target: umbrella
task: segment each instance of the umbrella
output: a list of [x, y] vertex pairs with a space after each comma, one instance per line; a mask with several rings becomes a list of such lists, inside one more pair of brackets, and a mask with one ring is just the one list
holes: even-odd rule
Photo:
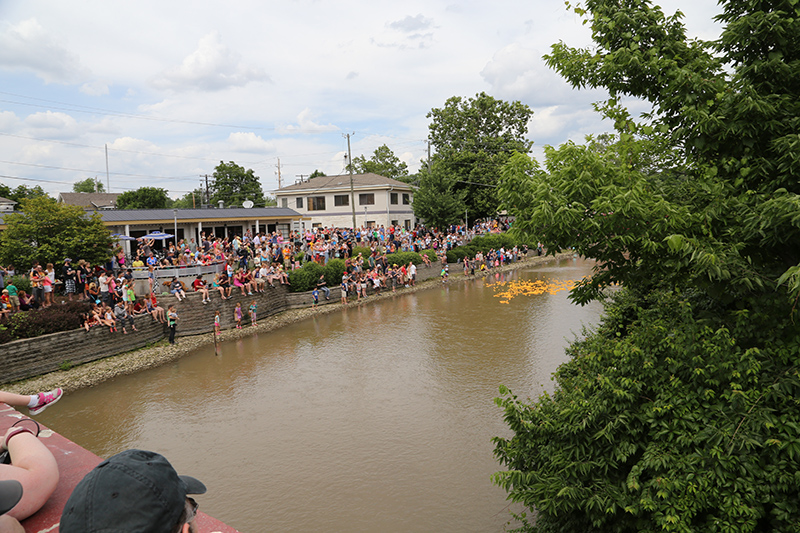
[[111, 234], [113, 235], [110, 235], [118, 240], [130, 241], [134, 241], [138, 239], [135, 238], [130, 236], [119, 234]]
[[143, 238], [146, 238], [158, 240], [163, 240], [170, 239], [174, 237], [174, 235], [168, 234], [161, 232], [154, 232], [144, 236]]

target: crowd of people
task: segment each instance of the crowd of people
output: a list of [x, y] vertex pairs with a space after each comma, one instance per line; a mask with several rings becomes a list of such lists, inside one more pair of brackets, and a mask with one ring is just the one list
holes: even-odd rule
[[[419, 226], [411, 230], [398, 226], [361, 227], [356, 229], [323, 227], [291, 232], [286, 236], [279, 232], [253, 234], [249, 229], [242, 235], [224, 237], [202, 232], [198, 243], [193, 239], [166, 242], [159, 248], [153, 239], [141, 238], [136, 241], [130, 258], [120, 249], [105, 265], [93, 265], [87, 261], [66, 258], [58, 270], [51, 263], [43, 267], [37, 263], [26, 273], [31, 285], [30, 294], [16, 287], [11, 279], [17, 272], [13, 266], [0, 267], [0, 321], [12, 313], [53, 306], [57, 292], [59, 301], [84, 300], [92, 307], [81, 316], [81, 325], [87, 330], [96, 326], [107, 327], [110, 332], [137, 331], [132, 317], [144, 314], [161, 323], [169, 323], [168, 313], [159, 302], [162, 286], [179, 302], [185, 299], [188, 291], [200, 293], [203, 305], [209, 303], [214, 292], [224, 301], [236, 293], [247, 297], [280, 284], [289, 285], [289, 272], [309, 260], [323, 265], [335, 257], [345, 261], [345, 272], [341, 282], [343, 302], [351, 295], [361, 300], [370, 291], [392, 290], [415, 283], [416, 265], [388, 263], [387, 255], [396, 252], [433, 250], [441, 263], [446, 265], [446, 252], [466, 243], [476, 235], [508, 230], [508, 223], [498, 220], [478, 223], [469, 228], [457, 225], [438, 231]], [[480, 268], [489, 268], [519, 254], [519, 250], [501, 250], [469, 259]], [[208, 281], [201, 274], [187, 287], [176, 275], [183, 267], [215, 265], [213, 279]], [[423, 267], [433, 267], [429, 254], [422, 253]], [[316, 288], [329, 298], [327, 283]], [[355, 247], [366, 248], [367, 252], [354, 253]], [[136, 286], [146, 282], [145, 290]]]

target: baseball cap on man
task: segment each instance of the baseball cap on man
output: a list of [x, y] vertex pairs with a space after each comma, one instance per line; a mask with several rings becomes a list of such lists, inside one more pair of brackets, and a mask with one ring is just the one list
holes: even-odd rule
[[202, 482], [192, 477], [179, 475], [165, 457], [154, 452], [139, 450], [126, 450], [100, 463], [81, 480], [75, 488], [65, 506], [59, 529], [61, 533], [75, 533], [145, 531], [155, 533], [170, 533], [175, 530], [184, 508], [187, 494], [205, 494], [206, 488]]

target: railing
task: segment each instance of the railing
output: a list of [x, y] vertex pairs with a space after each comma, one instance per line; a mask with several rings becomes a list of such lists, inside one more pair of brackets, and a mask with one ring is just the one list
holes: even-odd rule
[[[215, 275], [224, 269], [225, 263], [220, 261], [209, 265], [192, 265], [169, 267], [155, 267], [156, 274], [159, 279], [170, 279], [173, 277], [195, 277], [199, 275], [211, 274]], [[149, 276], [149, 268], [145, 267], [136, 267], [132, 269], [133, 278], [136, 280], [146, 280]]]

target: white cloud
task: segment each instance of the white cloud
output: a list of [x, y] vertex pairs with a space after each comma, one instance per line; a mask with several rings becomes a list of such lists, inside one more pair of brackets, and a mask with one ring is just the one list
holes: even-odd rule
[[406, 16], [404, 19], [392, 22], [386, 24], [387, 27], [396, 30], [409, 33], [415, 33], [429, 28], [433, 25], [433, 20], [425, 17], [421, 14], [414, 16]]
[[24, 123], [27, 128], [33, 131], [33, 136], [55, 139], [64, 139], [77, 137], [80, 133], [77, 121], [72, 117], [65, 113], [48, 111], [35, 113], [25, 118]]
[[297, 125], [287, 125], [280, 129], [283, 132], [292, 132], [317, 133], [337, 131], [341, 128], [331, 124], [325, 125], [319, 124], [313, 121], [314, 113], [308, 108], [305, 109], [297, 115]]
[[245, 152], [261, 154], [268, 153], [273, 153], [275, 150], [274, 144], [265, 140], [259, 136], [251, 132], [234, 132], [229, 135], [228, 141], [231, 150], [239, 152]]
[[47, 83], [71, 83], [79, 79], [86, 74], [86, 69], [81, 66], [79, 58], [59, 43], [52, 37], [50, 32], [43, 28], [35, 18], [31, 18], [14, 25], [7, 22], [0, 23], [0, 66], [9, 69], [19, 69], [33, 72]]
[[109, 88], [108, 84], [102, 81], [98, 80], [93, 80], [95, 81], [85, 83], [82, 85], [80, 90], [81, 92], [90, 96], [101, 96], [109, 94]]
[[161, 73], [152, 80], [152, 85], [157, 88], [181, 91], [192, 90], [217, 91], [231, 87], [244, 86], [252, 82], [261, 81], [269, 81], [269, 77], [262, 69], [250, 67], [243, 64], [240, 55], [223, 44], [220, 34], [215, 31], [201, 38], [196, 50], [184, 59], [181, 65]]
[[17, 129], [21, 123], [20, 119], [17, 116], [14, 112], [8, 111], [2, 111], [0, 114], [0, 129], [4, 132], [11, 132]]

